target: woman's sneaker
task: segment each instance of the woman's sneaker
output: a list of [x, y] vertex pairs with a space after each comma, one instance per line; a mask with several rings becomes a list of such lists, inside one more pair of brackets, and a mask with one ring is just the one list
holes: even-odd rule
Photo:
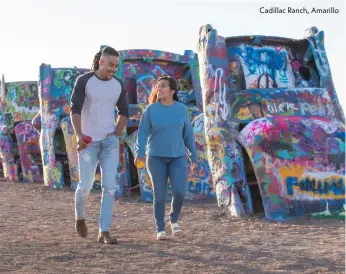
[[161, 231], [157, 233], [157, 240], [166, 240], [167, 239], [166, 232], [165, 231]]
[[181, 234], [182, 231], [179, 226], [178, 223], [171, 223], [172, 234], [174, 235], [178, 235]]

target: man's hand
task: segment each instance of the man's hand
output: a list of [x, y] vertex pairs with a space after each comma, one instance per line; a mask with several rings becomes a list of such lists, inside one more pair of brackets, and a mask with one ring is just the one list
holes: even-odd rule
[[77, 147], [77, 151], [80, 151], [86, 148], [87, 148], [88, 144], [83, 140], [85, 138], [83, 137], [87, 137], [83, 134], [78, 134], [80, 135], [76, 135]]
[[134, 162], [136, 167], [138, 168], [136, 169], [144, 169], [146, 165], [145, 162], [145, 157], [135, 157], [135, 158]]
[[107, 134], [106, 138], [110, 137], [110, 136], [114, 135], [118, 137], [121, 137], [122, 133], [121, 135], [121, 131], [120, 133], [117, 131], [115, 131], [115, 132]]

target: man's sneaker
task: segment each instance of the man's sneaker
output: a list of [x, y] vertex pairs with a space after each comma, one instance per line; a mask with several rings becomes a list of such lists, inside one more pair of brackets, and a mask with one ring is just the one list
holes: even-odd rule
[[83, 220], [76, 220], [75, 225], [76, 230], [80, 237], [85, 238], [87, 237], [88, 231], [87, 233], [87, 228], [86, 224], [85, 219], [81, 219]]
[[175, 235], [181, 234], [182, 231], [179, 226], [178, 223], [169, 223], [171, 224], [172, 234]]
[[117, 244], [117, 239], [115, 237], [111, 237], [111, 236], [109, 232], [99, 232], [98, 237], [98, 242], [106, 244]]
[[166, 240], [167, 239], [166, 232], [165, 231], [161, 231], [157, 233], [157, 240]]

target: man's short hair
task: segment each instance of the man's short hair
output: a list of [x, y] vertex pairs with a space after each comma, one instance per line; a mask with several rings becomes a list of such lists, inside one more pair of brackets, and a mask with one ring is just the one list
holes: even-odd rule
[[107, 55], [119, 57], [119, 55], [118, 51], [113, 48], [109, 46], [105, 46], [102, 50], [102, 55]]

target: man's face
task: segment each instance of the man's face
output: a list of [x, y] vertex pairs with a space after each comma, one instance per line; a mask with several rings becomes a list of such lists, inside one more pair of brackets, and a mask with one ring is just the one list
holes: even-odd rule
[[104, 77], [109, 80], [112, 79], [112, 78], [117, 71], [118, 69], [119, 62], [119, 58], [115, 56], [103, 55], [100, 57], [99, 69]]

